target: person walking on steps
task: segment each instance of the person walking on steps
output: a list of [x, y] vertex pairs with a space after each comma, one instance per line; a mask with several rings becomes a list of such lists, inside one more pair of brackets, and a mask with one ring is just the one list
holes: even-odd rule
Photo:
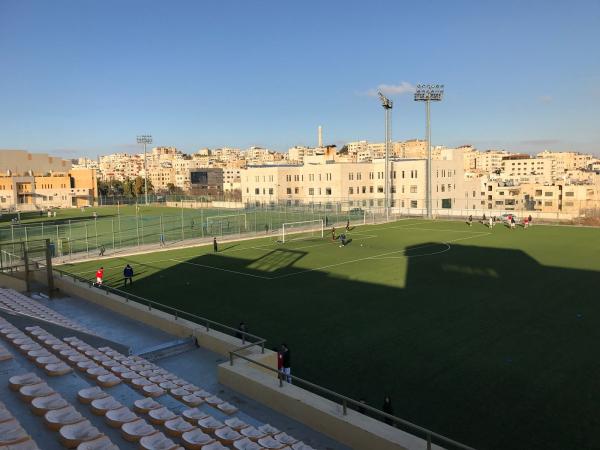
[[123, 271], [124, 281], [124, 287], [128, 286], [126, 285], [128, 280], [131, 287], [132, 283], [132, 278], [134, 274], [133, 268], [128, 264], [127, 264]]

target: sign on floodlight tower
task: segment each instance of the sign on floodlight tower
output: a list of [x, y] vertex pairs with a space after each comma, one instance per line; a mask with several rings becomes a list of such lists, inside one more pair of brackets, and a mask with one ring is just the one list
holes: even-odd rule
[[146, 148], [147, 144], [152, 144], [152, 135], [138, 135], [137, 138], [137, 144], [144, 144], [144, 188], [145, 200], [145, 204], [148, 205], [148, 200], [147, 171], [147, 165]]
[[430, 101], [441, 101], [444, 93], [444, 84], [418, 84], [414, 96], [414, 101], [424, 101], [426, 104], [426, 136], [428, 149], [427, 160], [427, 194], [426, 198], [427, 210], [427, 217], [431, 219], [432, 217], [432, 155], [431, 138], [430, 115]]
[[385, 112], [385, 165], [384, 188], [384, 201], [386, 220], [389, 220], [389, 154], [391, 138], [391, 111], [393, 107], [393, 102], [382, 94], [381, 92], [378, 92], [379, 97]]

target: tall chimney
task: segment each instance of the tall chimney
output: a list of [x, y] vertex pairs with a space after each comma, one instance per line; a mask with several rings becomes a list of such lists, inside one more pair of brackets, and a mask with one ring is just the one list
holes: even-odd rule
[[318, 147], [323, 147], [322, 130], [322, 126], [319, 125], [318, 128]]

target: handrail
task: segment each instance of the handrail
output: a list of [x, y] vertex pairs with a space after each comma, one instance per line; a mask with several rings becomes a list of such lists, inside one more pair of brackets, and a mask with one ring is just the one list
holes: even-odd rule
[[[125, 298], [126, 302], [132, 300], [140, 304], [148, 306], [150, 311], [153, 307], [162, 311], [171, 313], [176, 321], [179, 318], [190, 318], [195, 322], [199, 324], [203, 324], [208, 332], [212, 325], [213, 329], [220, 328], [236, 335], [242, 335], [242, 344], [247, 348], [257, 346], [261, 346], [261, 353], [264, 353], [266, 339], [256, 335], [240, 330], [210, 319], [152, 300], [145, 298], [123, 290], [105, 285], [96, 285], [91, 280], [53, 267], [53, 271], [58, 272], [62, 278], [64, 276], [74, 279], [73, 280], [93, 286], [108, 293], [113, 293]], [[250, 342], [248, 338], [253, 339]], [[249, 341], [247, 345], [245, 341]]]
[[234, 366], [234, 356], [245, 360], [262, 368], [278, 374], [279, 385], [282, 389], [285, 385], [284, 378], [287, 377], [293, 381], [309, 387], [335, 398], [340, 401], [342, 408], [343, 415], [347, 415], [348, 404], [375, 414], [411, 429], [425, 434], [428, 450], [432, 448], [433, 438], [445, 445], [449, 444], [456, 448], [463, 450], [475, 450], [475, 449], [459, 442], [451, 439], [408, 421], [382, 411], [361, 402], [353, 399], [299, 377], [290, 374], [286, 374], [281, 370], [275, 369], [271, 367], [239, 353], [240, 349], [236, 349], [229, 352], [230, 356], [230, 365]]
[[[204, 323], [206, 330], [210, 330], [209, 325], [221, 328], [233, 333], [242, 335], [242, 346], [229, 351], [230, 365], [234, 365], [234, 357], [240, 358], [262, 368], [278, 374], [279, 386], [283, 388], [285, 386], [284, 377], [288, 377], [294, 381], [334, 398], [341, 403], [343, 415], [347, 415], [347, 409], [349, 405], [368, 411], [382, 418], [391, 420], [396, 424], [425, 435], [427, 443], [427, 450], [431, 450], [434, 439], [444, 445], [449, 445], [462, 450], [475, 450], [475, 449], [396, 416], [384, 412], [375, 408], [299, 377], [285, 374], [279, 370], [254, 360], [239, 352], [258, 345], [261, 349], [264, 354], [266, 339], [260, 337], [229, 326], [162, 303], [147, 299], [120, 289], [104, 285], [96, 285], [88, 279], [53, 267], [53, 271], [58, 272], [61, 277], [65, 276], [105, 291], [124, 297], [126, 302], [132, 300], [140, 304], [147, 305], [150, 310], [153, 306], [160, 310], [172, 313], [176, 321], [179, 317], [187, 316], [199, 323]], [[245, 342], [249, 336], [254, 342]]]

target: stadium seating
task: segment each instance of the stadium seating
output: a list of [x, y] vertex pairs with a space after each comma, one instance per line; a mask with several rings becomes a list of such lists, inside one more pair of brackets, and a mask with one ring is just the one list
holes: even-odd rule
[[88, 329], [43, 305], [39, 302], [28, 297], [11, 289], [0, 288], [0, 306], [11, 311], [24, 314], [79, 331], [94, 335], [94, 333]]
[[0, 401], [0, 450], [39, 450], [39, 447], [21, 426], [19, 422], [7, 408], [5, 404]]
[[[43, 416], [43, 422], [48, 429], [58, 433], [59, 441], [64, 447], [85, 450], [114, 450], [119, 448], [104, 434], [112, 428], [119, 428], [124, 441], [134, 443], [143, 449], [180, 449], [182, 444], [186, 449], [216, 450], [229, 448], [252, 450], [262, 448], [305, 450], [311, 449], [292, 437], [267, 424], [254, 427], [236, 417], [218, 418], [236, 413], [238, 408], [210, 392], [139, 356], [122, 354], [109, 347], [96, 348], [76, 337], [58, 338], [40, 326], [28, 326], [22, 331], [0, 316], [0, 335], [23, 355], [24, 362], [43, 371], [19, 373], [8, 378], [8, 387], [27, 403], [33, 415]], [[86, 418], [58, 392], [47, 383], [50, 377], [72, 373], [75, 368], [75, 377], [88, 382], [88, 386], [75, 392], [81, 405], [86, 405], [97, 418]], [[15, 424], [11, 416], [0, 408], [0, 437], [8, 436], [14, 444], [24, 443], [23, 450], [38, 449], [27, 434]], [[118, 401], [103, 389], [123, 382], [130, 391], [142, 396], [128, 405]], [[155, 399], [167, 394], [185, 408], [171, 410]], [[206, 407], [215, 408], [215, 416], [206, 413]], [[90, 381], [97, 385], [89, 386]]]

